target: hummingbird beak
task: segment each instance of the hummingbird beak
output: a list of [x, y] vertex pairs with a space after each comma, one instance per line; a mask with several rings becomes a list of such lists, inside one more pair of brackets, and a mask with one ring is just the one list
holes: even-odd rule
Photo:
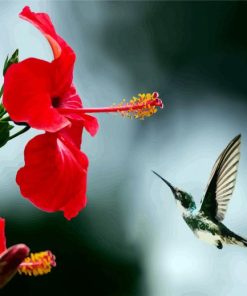
[[175, 196], [176, 198], [176, 191], [174, 187], [166, 180], [162, 177], [156, 172], [152, 170], [152, 172], [156, 175], [162, 180], [166, 183], [171, 190]]

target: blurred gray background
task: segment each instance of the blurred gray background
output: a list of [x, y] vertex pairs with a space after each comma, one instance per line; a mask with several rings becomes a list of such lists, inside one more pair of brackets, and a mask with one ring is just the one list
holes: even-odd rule
[[35, 11], [46, 11], [51, 17], [58, 33], [76, 50], [77, 58], [74, 76], [76, 86], [85, 106], [91, 107], [112, 105], [141, 92], [158, 91], [164, 102], [164, 109], [154, 117], [143, 121], [128, 120], [114, 115], [99, 115], [100, 131], [94, 139], [84, 132], [82, 149], [88, 155], [90, 162], [88, 182], [88, 206], [78, 217], [69, 222], [64, 219], [61, 213], [49, 214], [39, 211], [20, 195], [15, 179], [16, 170], [23, 165], [23, 150], [28, 140], [38, 132], [31, 131], [11, 142], [0, 150], [0, 179], [1, 215], [7, 219], [7, 230], [8, 245], [21, 242], [28, 244], [35, 251], [50, 248], [57, 256], [57, 267], [51, 274], [41, 278], [28, 278], [17, 276], [1, 291], [1, 295], [13, 295], [18, 292], [27, 295], [96, 295], [119, 296], [227, 296], [244, 295], [247, 288], [247, 250], [239, 247], [226, 247], [221, 251], [196, 239], [182, 219], [169, 190], [150, 170], [156, 170], [173, 184], [191, 193], [199, 204], [215, 160], [230, 140], [238, 133], [242, 133], [242, 152], [236, 188], [224, 223], [233, 231], [247, 237], [247, 126], [247, 35], [247, 2], [128, 2], [34, 1], [0, 1], [0, 60], [3, 64], [7, 55], [19, 47], [21, 60], [31, 56], [48, 60], [52, 59], [51, 51], [46, 41], [36, 29], [17, 17], [23, 6], [28, 4]]

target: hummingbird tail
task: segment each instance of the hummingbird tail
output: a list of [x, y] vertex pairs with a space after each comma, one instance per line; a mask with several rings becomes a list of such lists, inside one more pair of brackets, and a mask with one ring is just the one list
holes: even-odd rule
[[240, 241], [240, 245], [238, 242], [237, 244], [244, 247], [247, 247], [247, 240], [244, 239]]
[[247, 247], [247, 239], [240, 237], [242, 236], [235, 235], [234, 236], [231, 243], [234, 244], [244, 247]]
[[243, 239], [242, 242], [243, 243], [246, 248], [247, 246], [247, 240]]

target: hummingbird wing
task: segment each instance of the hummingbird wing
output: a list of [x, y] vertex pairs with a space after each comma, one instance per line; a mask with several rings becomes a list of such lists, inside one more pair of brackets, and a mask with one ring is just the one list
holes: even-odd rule
[[206, 193], [202, 202], [200, 212], [203, 212], [206, 216], [210, 217], [219, 221], [223, 220], [231, 197], [235, 186], [235, 184], [240, 156], [241, 135], [238, 135], [232, 140], [220, 155], [214, 165], [208, 184], [206, 188]]

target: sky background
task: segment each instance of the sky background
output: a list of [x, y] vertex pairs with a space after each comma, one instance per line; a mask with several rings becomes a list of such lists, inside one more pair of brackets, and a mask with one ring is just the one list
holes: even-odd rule
[[2, 295], [13, 295], [17, 293], [28, 295], [45, 295], [168, 296], [223, 296], [243, 295], [247, 288], [247, 249], [231, 246], [219, 250], [196, 239], [181, 217], [170, 191], [150, 170], [155, 170], [176, 186], [192, 194], [199, 205], [215, 160], [231, 139], [238, 134], [242, 134], [242, 151], [236, 187], [224, 222], [230, 229], [247, 238], [247, 85], [246, 81], [247, 73], [247, 2], [142, 2], [20, 1], [0, 1], [0, 62], [4, 63], [5, 57], [19, 47], [21, 60], [31, 56], [51, 61], [52, 54], [47, 42], [39, 32], [28, 23], [18, 18], [18, 14], [27, 3], [35, 11], [46, 11], [51, 17], [58, 33], [71, 45], [77, 55], [74, 77], [75, 84], [85, 106], [92, 107], [112, 105], [141, 92], [158, 91], [164, 102], [164, 109], [154, 117], [143, 121], [128, 120], [115, 115], [99, 114], [100, 130], [94, 139], [84, 132], [82, 150], [89, 156], [90, 164], [88, 178], [88, 207], [69, 223], [61, 213], [48, 214], [39, 210], [22, 197], [15, 182], [15, 174], [23, 164], [23, 152], [26, 142], [39, 132], [31, 131], [11, 142], [0, 150], [0, 180], [1, 216], [6, 218], [6, 233], [9, 245], [22, 242], [27, 244], [34, 252], [50, 248], [57, 256], [57, 266], [50, 275], [38, 278], [15, 277], [0, 293]]

